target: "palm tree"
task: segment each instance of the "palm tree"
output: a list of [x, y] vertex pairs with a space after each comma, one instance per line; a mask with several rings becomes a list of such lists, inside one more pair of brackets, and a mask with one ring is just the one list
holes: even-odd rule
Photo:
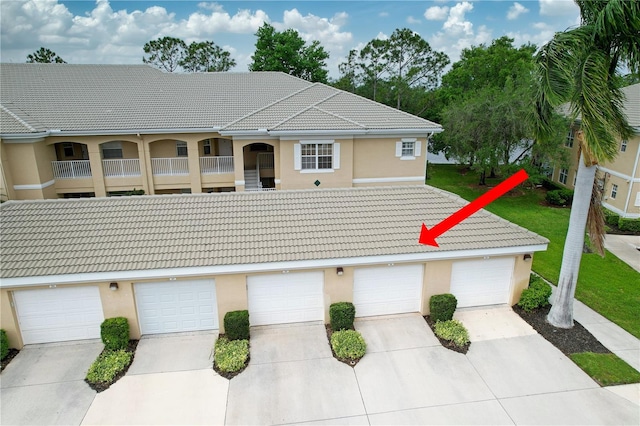
[[576, 0], [581, 16], [581, 25], [556, 35], [537, 53], [537, 84], [535, 124], [537, 138], [544, 139], [552, 136], [552, 117], [556, 108], [563, 104], [568, 104], [570, 119], [579, 121], [581, 130], [578, 138], [580, 145], [580, 158], [573, 203], [571, 211], [555, 302], [546, 320], [556, 327], [569, 328], [573, 327], [573, 303], [584, 242], [585, 230], [588, 223], [592, 242], [602, 250], [603, 233], [602, 215], [599, 219], [593, 215], [601, 212], [598, 205], [599, 199], [594, 193], [594, 183], [597, 164], [601, 161], [613, 159], [616, 155], [618, 139], [630, 137], [633, 132], [622, 111], [624, 96], [620, 90], [621, 77], [619, 71], [625, 67], [631, 72], [638, 73], [640, 58], [640, 0]]

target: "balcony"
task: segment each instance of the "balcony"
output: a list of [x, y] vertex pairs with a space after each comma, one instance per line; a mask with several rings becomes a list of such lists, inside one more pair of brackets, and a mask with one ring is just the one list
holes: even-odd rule
[[140, 164], [139, 159], [110, 159], [106, 160], [102, 160], [103, 170], [105, 177], [132, 177], [141, 176]]
[[173, 158], [153, 158], [151, 159], [153, 175], [166, 176], [180, 176], [189, 175], [188, 158], [184, 157], [175, 157]]
[[53, 175], [55, 179], [78, 179], [91, 178], [92, 176], [90, 164], [89, 160], [71, 160], [69, 161], [52, 161]]
[[209, 156], [205, 157], [200, 157], [200, 170], [201, 174], [215, 174], [234, 173], [234, 167], [233, 156]]

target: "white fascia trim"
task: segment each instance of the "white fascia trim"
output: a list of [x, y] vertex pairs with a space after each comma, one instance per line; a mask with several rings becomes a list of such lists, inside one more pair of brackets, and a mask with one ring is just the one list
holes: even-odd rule
[[148, 129], [140, 129], [106, 130], [75, 131], [49, 130], [50, 136], [99, 136], [106, 135], [104, 136], [117, 135], [135, 135], [139, 134], [143, 135], [158, 134], [201, 133], [209, 133], [214, 132], [218, 133], [219, 127], [214, 127], [210, 128], [200, 128]]
[[410, 254], [357, 257], [298, 261], [229, 265], [182, 268], [174, 268], [145, 270], [56, 275], [12, 278], [0, 279], [0, 288], [9, 288], [35, 286], [53, 284], [66, 284], [163, 279], [213, 275], [224, 275], [228, 274], [269, 272], [289, 270], [320, 269], [342, 266], [362, 266], [380, 264], [421, 262], [441, 260], [448, 260], [472, 258], [477, 257], [518, 255], [547, 250], [547, 244], [499, 248], [452, 251], [434, 251]]
[[640, 182], [640, 178], [633, 178], [632, 176], [626, 175], [617, 171], [613, 170], [600, 166], [598, 166], [598, 169], [611, 175], [614, 176], [636, 183]]
[[401, 177], [379, 178], [356, 178], [352, 179], [352, 183], [356, 184], [359, 183], [376, 183], [399, 182], [420, 182], [424, 183], [426, 177], [422, 176], [415, 176], [411, 177]]
[[55, 184], [55, 180], [50, 180], [50, 181], [40, 184], [33, 184], [15, 185], [13, 186], [14, 190], [37, 190], [46, 188]]
[[268, 132], [272, 135], [279, 136], [294, 136], [329, 135], [339, 135], [352, 136], [356, 137], [358, 135], [364, 136], [369, 135], [375, 135], [396, 136], [400, 135], [420, 137], [424, 137], [425, 133], [433, 134], [442, 132], [443, 128], [427, 128], [423, 129], [380, 129], [358, 130], [317, 130], [295, 131], [274, 131]]
[[218, 133], [222, 136], [267, 136], [271, 133], [264, 129], [258, 129], [256, 130], [243, 130], [229, 131], [219, 130]]
[[1, 137], [3, 143], [12, 144], [18, 144], [35, 143], [43, 141], [50, 134], [47, 132], [40, 132], [42, 133], [19, 134], [0, 134], [0, 139]]
[[[279, 138], [272, 136], [270, 136], [265, 133], [266, 134], [254, 135], [231, 135], [235, 141], [243, 141], [247, 140], [254, 141], [257, 139], [260, 141], [277, 141], [280, 139]], [[231, 136], [229, 135], [223, 134], [221, 133], [222, 136]]]
[[603, 201], [602, 206], [613, 212], [626, 219], [635, 219], [640, 218], [640, 214], [632, 213], [628, 213]]

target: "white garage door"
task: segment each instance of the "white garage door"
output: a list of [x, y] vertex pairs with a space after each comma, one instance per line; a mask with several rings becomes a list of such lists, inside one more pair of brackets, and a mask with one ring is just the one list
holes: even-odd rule
[[354, 302], [357, 317], [413, 312], [420, 312], [423, 276], [423, 265], [402, 265], [400, 266], [364, 268], [354, 270]]
[[190, 280], [188, 281], [172, 281], [152, 283], [138, 283], [134, 284], [141, 334], [152, 334], [218, 329], [218, 317], [215, 284], [214, 280]]
[[508, 303], [510, 294], [512, 277], [514, 266], [514, 258], [500, 258], [496, 259], [485, 259], [458, 261], [453, 263], [451, 281], [451, 292], [458, 300], [458, 307], [466, 307]]
[[15, 291], [13, 295], [19, 324], [24, 344], [30, 344], [100, 338], [100, 326], [104, 318], [98, 286], [86, 286], [84, 287], [73, 287]]
[[303, 272], [299, 273], [277, 274], [268, 275], [252, 276], [247, 278], [249, 312], [251, 325], [262, 325], [324, 320], [323, 282], [324, 278], [323, 272]]

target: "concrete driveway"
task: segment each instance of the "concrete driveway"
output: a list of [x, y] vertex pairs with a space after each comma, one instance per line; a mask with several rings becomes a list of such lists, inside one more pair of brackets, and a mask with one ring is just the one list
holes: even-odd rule
[[[469, 327], [472, 344], [466, 355], [447, 350], [441, 346], [421, 316], [414, 314], [356, 320], [356, 326], [368, 342], [367, 355], [353, 368], [336, 361], [331, 355], [323, 323], [313, 323], [252, 328], [251, 361], [247, 369], [229, 382], [211, 370], [210, 350], [215, 334], [174, 335], [141, 340], [135, 361], [127, 375], [108, 390], [97, 395], [83, 420], [69, 419], [68, 424], [151, 424], [346, 424], [350, 425], [399, 424], [640, 424], [640, 406], [636, 385], [601, 388], [559, 351], [535, 332], [508, 307], [461, 309], [455, 315]], [[5, 422], [5, 404], [3, 382], [3, 423], [26, 423], [24, 417]], [[70, 398], [60, 402], [60, 412], [72, 403]], [[23, 405], [33, 397], [25, 392]], [[14, 398], [9, 404], [18, 404]]]
[[0, 375], [0, 396], [1, 406], [0, 423], [4, 425], [19, 425], [59, 424], [63, 425], [80, 424], [96, 394], [84, 381], [88, 368], [103, 349], [103, 344], [98, 340], [79, 342], [25, 346]]

